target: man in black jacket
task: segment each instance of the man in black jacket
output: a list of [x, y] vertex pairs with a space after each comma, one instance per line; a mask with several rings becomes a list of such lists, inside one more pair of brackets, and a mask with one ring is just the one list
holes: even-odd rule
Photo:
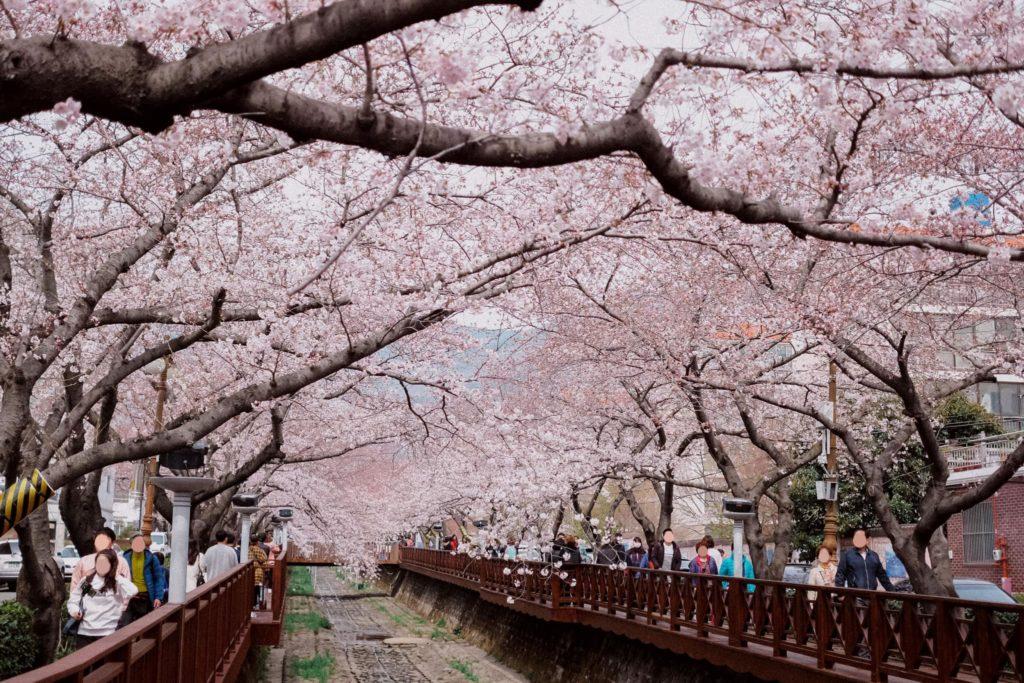
[[879, 582], [888, 591], [895, 590], [885, 570], [877, 553], [867, 547], [867, 535], [865, 529], [856, 529], [853, 538], [853, 548], [846, 549], [841, 555], [835, 579], [836, 586], [875, 590]]
[[679, 570], [682, 562], [682, 556], [679, 547], [674, 541], [674, 535], [671, 529], [667, 528], [663, 534], [663, 542], [652, 545], [649, 555], [649, 562], [650, 568], [657, 569], [664, 569]]

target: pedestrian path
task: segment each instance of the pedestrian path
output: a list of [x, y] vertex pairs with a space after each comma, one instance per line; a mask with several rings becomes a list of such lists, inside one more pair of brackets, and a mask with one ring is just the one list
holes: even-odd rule
[[381, 593], [376, 587], [359, 587], [340, 579], [336, 569], [329, 567], [309, 567], [313, 595], [293, 595], [289, 597], [284, 640], [284, 680], [293, 683], [309, 680], [366, 683], [390, 682], [413, 683], [506, 683], [527, 681], [524, 677], [503, 666], [483, 651], [463, 641], [442, 621], [432, 622]]

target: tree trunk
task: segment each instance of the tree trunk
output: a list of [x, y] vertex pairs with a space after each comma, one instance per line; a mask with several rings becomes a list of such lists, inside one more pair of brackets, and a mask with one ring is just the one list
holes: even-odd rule
[[58, 645], [61, 626], [61, 608], [66, 598], [66, 590], [61, 568], [55, 563], [49, 532], [47, 509], [45, 504], [16, 526], [23, 562], [17, 589], [17, 600], [33, 610], [33, 632], [38, 642], [37, 667], [52, 661]]
[[943, 528], [939, 527], [932, 536], [928, 548], [928, 555], [931, 563], [932, 571], [937, 582], [942, 586], [945, 593], [952, 596], [956, 595], [953, 583], [952, 567], [950, 563], [948, 542]]
[[59, 505], [60, 513], [73, 543], [81, 556], [94, 552], [93, 542], [95, 537], [104, 524], [98, 493], [102, 477], [102, 470], [97, 470], [65, 486], [61, 491]]
[[660, 506], [658, 528], [658, 535], [663, 536], [665, 530], [671, 528], [674, 509], [674, 484], [671, 482], [665, 482], [660, 497]]

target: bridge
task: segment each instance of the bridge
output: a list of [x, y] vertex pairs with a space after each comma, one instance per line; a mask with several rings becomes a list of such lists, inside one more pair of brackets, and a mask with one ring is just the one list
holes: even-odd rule
[[737, 672], [775, 681], [911, 681], [975, 682], [1018, 681], [1024, 679], [1024, 606], [987, 604], [948, 598], [787, 583], [632, 568], [623, 570], [593, 564], [556, 568], [542, 563], [485, 559], [427, 549], [401, 548], [401, 569], [477, 592], [482, 600], [547, 621], [575, 623], [617, 634]]
[[44, 683], [69, 682], [104, 683], [108, 681], [158, 683], [230, 683], [238, 678], [247, 655], [253, 646], [279, 644], [285, 610], [289, 560], [287, 552], [276, 560], [265, 608], [252, 611], [255, 568], [250, 561], [240, 565], [227, 574], [188, 593], [185, 603], [164, 605], [129, 625], [51, 664], [10, 679], [8, 683]]

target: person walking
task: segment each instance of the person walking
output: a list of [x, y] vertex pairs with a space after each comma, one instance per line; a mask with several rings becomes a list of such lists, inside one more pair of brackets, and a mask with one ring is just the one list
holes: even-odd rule
[[671, 528], [667, 528], [663, 533], [663, 540], [651, 546], [648, 559], [649, 567], [653, 569], [680, 570], [682, 563], [682, 555], [678, 546], [674, 540], [674, 535]]
[[606, 540], [599, 547], [597, 551], [595, 560], [597, 565], [616, 566], [619, 564], [619, 555], [613, 543]]
[[[83, 556], [76, 564], [73, 570], [70, 582], [70, 589], [72, 590], [79, 585], [84, 578], [95, 571], [95, 561], [98, 553], [106, 549], [114, 549], [114, 544], [116, 540], [116, 533], [108, 527], [102, 527], [94, 538], [94, 553]], [[116, 549], [114, 555], [118, 558], [116, 574], [127, 578], [131, 577], [127, 563]]]
[[169, 569], [166, 565], [165, 561], [166, 559], [164, 553], [158, 552], [153, 554], [163, 572], [163, 577], [164, 591], [160, 599], [162, 603], [166, 603], [168, 599], [169, 585], [169, 578], [170, 574]]
[[255, 572], [254, 581], [254, 607], [259, 608], [262, 602], [264, 587], [264, 580], [268, 559], [266, 554], [260, 546], [258, 534], [252, 534], [250, 540], [248, 559], [253, 562]]
[[640, 537], [634, 537], [633, 541], [628, 550], [625, 557], [626, 564], [630, 567], [644, 567], [644, 559], [647, 554]]
[[566, 535], [564, 539], [564, 543], [561, 554], [555, 558], [556, 561], [561, 560], [564, 565], [578, 565], [582, 563], [582, 558], [579, 547], [577, 537], [570, 535]]
[[688, 569], [691, 573], [702, 574], [709, 574], [713, 575], [718, 573], [718, 566], [716, 560], [710, 555], [709, 548], [703, 539], [696, 544], [695, 549], [697, 554], [689, 563]]
[[[806, 581], [808, 585], [823, 586], [834, 586], [837, 572], [837, 568], [830, 550], [827, 546], [822, 545], [818, 547], [816, 562], [809, 572]], [[807, 596], [810, 601], [816, 601], [818, 591], [808, 591]]]
[[67, 605], [69, 616], [78, 622], [77, 631], [75, 635], [75, 649], [79, 649], [97, 640], [114, 632], [118, 626], [125, 608], [125, 600], [130, 599], [138, 593], [138, 588], [130, 579], [117, 573], [118, 555], [112, 548], [106, 548], [96, 553], [94, 568], [88, 575], [73, 588], [69, 596]]
[[220, 529], [215, 535], [215, 544], [210, 547], [205, 554], [206, 580], [211, 581], [228, 572], [240, 563], [234, 550], [228, 543], [229, 533]]
[[834, 581], [836, 586], [841, 587], [845, 586], [869, 590], [876, 590], [879, 582], [886, 591], [893, 591], [894, 587], [887, 574], [878, 554], [868, 548], [867, 534], [865, 529], [860, 528], [854, 531], [853, 540], [853, 547], [847, 549], [841, 554]]
[[144, 535], [137, 533], [131, 538], [131, 548], [124, 552], [124, 558], [129, 567], [131, 580], [139, 591], [129, 600], [125, 614], [125, 623], [131, 623], [161, 606], [165, 587], [164, 569], [157, 560], [156, 556], [146, 548]]
[[236, 535], [228, 530], [227, 535], [227, 545], [233, 549], [235, 553], [237, 562], [239, 565], [242, 561], [241, 556], [241, 550], [240, 545], [236, 545]]
[[724, 557], [720, 549], [716, 548], [714, 539], [709, 533], [700, 540], [708, 547], [708, 554], [715, 562], [716, 566], [720, 566], [724, 558]]
[[186, 572], [186, 592], [190, 592], [205, 582], [206, 567], [205, 564], [205, 555], [199, 549], [196, 543], [192, 542], [189, 547], [188, 556], [188, 562]]
[[[732, 577], [734, 564], [735, 551], [723, 560], [719, 568], [718, 574], [724, 576]], [[742, 577], [751, 579], [755, 578], [753, 567], [748, 555], [742, 555]], [[754, 592], [754, 584], [746, 584], [746, 592]], [[730, 583], [729, 581], [723, 582], [723, 588], [728, 588]]]

